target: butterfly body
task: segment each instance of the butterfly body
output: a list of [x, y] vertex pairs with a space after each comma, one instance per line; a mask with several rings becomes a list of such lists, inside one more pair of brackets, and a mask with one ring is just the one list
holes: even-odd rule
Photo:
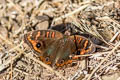
[[39, 55], [41, 60], [42, 61], [47, 64], [53, 66], [61, 67], [68, 64], [72, 63], [74, 61], [73, 57], [70, 57], [74, 52], [79, 51], [79, 55], [84, 54], [93, 53], [95, 51], [95, 47], [93, 43], [89, 40], [86, 38], [82, 36], [77, 35], [69, 36], [64, 35], [61, 33], [57, 31], [53, 30], [36, 30], [38, 31], [33, 31], [26, 34], [25, 33], [24, 39], [25, 43], [27, 43], [33, 51]]

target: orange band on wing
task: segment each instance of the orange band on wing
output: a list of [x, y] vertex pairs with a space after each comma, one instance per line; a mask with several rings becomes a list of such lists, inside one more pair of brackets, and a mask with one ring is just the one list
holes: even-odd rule
[[56, 62], [56, 66], [61, 67], [65, 65], [69, 64], [73, 62], [73, 60], [69, 60], [61, 64], [57, 63]]
[[84, 55], [86, 53], [87, 53], [91, 51], [91, 48], [87, 49], [88, 50], [82, 49], [80, 53], [82, 55]]
[[39, 52], [40, 54], [41, 52], [41, 50], [36, 47], [37, 42], [33, 40], [31, 40], [30, 35], [27, 37], [28, 40], [32, 45], [35, 51]]
[[85, 40], [84, 46], [84, 50], [86, 48], [88, 44], [88, 40], [86, 42]]
[[51, 32], [47, 32], [47, 37], [46, 35], [47, 39], [49, 37], [49, 33]]
[[52, 32], [52, 38], [56, 37], [55, 36], [55, 32]]
[[40, 31], [39, 31], [36, 36], [36, 41], [38, 38], [39, 36], [40, 38]]
[[46, 64], [50, 65], [52, 63], [50, 61], [46, 61], [44, 57], [40, 56], [41, 61], [42, 61]]
[[82, 49], [80, 53], [82, 55], [84, 55], [86, 51], [87, 50]]

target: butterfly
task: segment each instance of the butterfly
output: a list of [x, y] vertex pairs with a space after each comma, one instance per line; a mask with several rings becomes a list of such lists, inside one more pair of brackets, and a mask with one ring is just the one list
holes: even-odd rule
[[82, 36], [78, 35], [72, 35], [70, 36], [62, 34], [62, 33], [55, 30], [37, 30], [35, 31], [28, 32], [28, 33], [24, 35], [24, 39], [25, 43], [27, 43], [30, 48], [38, 55], [40, 56], [40, 60], [46, 64], [51, 65], [49, 66], [54, 66], [61, 67], [65, 65], [70, 64], [76, 60], [77, 58], [73, 56], [71, 58], [70, 55], [75, 55], [77, 54], [74, 53], [76, 52], [79, 52], [79, 54], [76, 55], [80, 55], [82, 55], [91, 53], [95, 52], [95, 46], [92, 42], [92, 41]]

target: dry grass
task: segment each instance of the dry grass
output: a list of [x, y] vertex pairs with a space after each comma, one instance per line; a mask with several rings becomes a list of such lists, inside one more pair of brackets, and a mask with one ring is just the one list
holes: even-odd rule
[[[0, 80], [120, 80], [120, 25], [120, 1], [118, 0], [83, 0], [81, 3], [80, 0], [50, 0], [52, 1], [46, 0], [12, 0], [0, 0], [0, 55]], [[87, 34], [91, 35], [90, 39], [95, 43], [98, 49], [95, 53], [96, 54], [81, 55], [78, 57], [82, 57], [87, 56], [89, 57], [87, 64], [87, 66], [85, 66], [86, 60], [78, 61], [78, 65], [74, 67], [71, 67], [55, 70], [49, 66], [43, 63], [39, 60], [38, 56], [33, 53], [25, 44], [23, 41], [23, 38], [24, 34], [30, 31], [41, 29], [43, 29], [54, 28], [50, 26], [55, 26], [60, 24], [64, 24], [65, 23], [71, 23], [70, 29], [71, 27], [73, 33], [86, 34]], [[46, 21], [48, 22], [40, 21], [39, 17], [44, 15], [46, 15], [50, 18]], [[59, 26], [59, 28], [63, 27], [62, 31], [66, 30], [67, 32], [68, 26], [62, 27], [64, 26]]]

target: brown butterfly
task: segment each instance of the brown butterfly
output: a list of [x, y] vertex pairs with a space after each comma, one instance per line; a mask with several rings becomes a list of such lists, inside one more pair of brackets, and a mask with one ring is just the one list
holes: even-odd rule
[[64, 35], [61, 33], [57, 31], [53, 30], [36, 30], [38, 31], [33, 31], [26, 34], [25, 33], [24, 39], [26, 44], [27, 43], [33, 51], [39, 55], [41, 60], [42, 61], [47, 64], [53, 66], [61, 67], [68, 64], [72, 63], [75, 59], [74, 57], [70, 57], [71, 54], [72, 56], [74, 52], [79, 51], [79, 55], [87, 54], [92, 53], [95, 51], [95, 47], [93, 43], [88, 39], [82, 36], [78, 35], [74, 35], [70, 36]]

